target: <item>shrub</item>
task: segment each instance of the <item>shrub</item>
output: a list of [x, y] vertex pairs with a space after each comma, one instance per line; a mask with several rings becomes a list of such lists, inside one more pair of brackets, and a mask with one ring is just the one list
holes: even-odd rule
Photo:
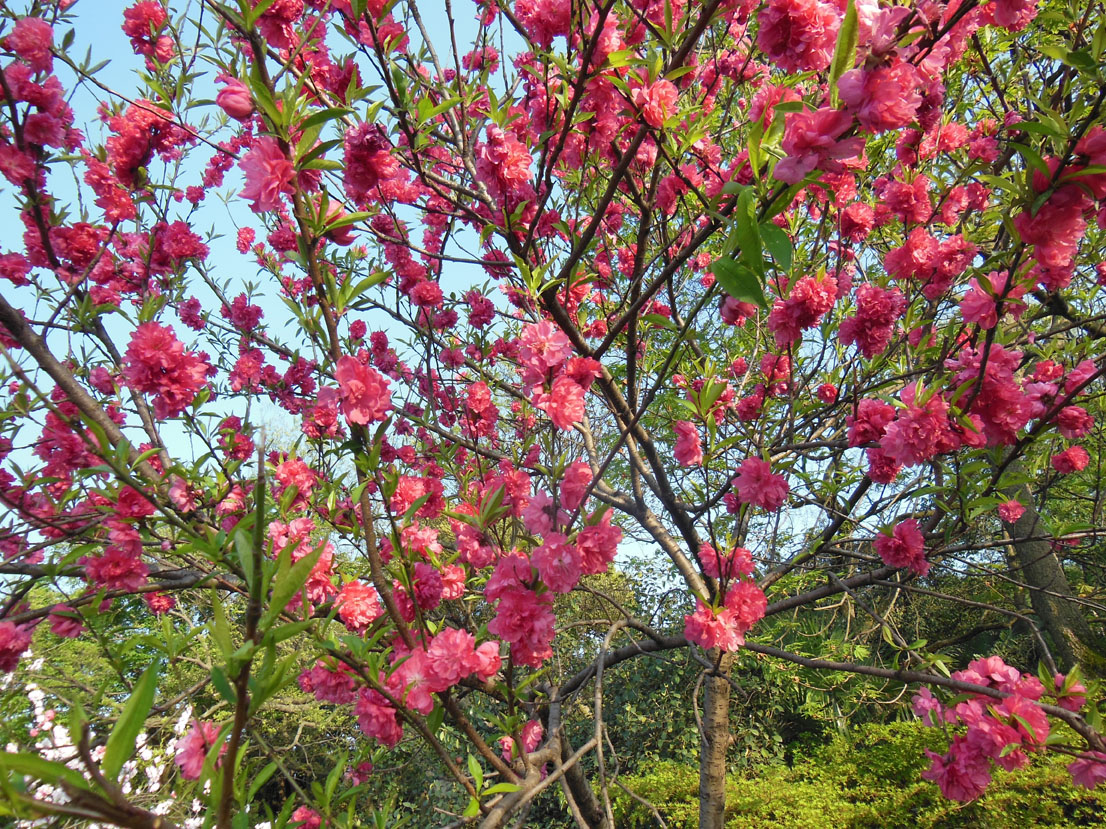
[[[881, 725], [867, 725], [814, 750], [810, 756], [789, 766], [758, 767], [743, 776], [731, 776], [727, 781], [726, 826], [740, 829], [769, 826], [779, 829], [906, 826], [999, 829], [1018, 827], [1067, 827], [1100, 825], [1106, 806], [1106, 794], [1088, 791], [1072, 784], [1061, 755], [1041, 758], [1026, 768], [1012, 773], [999, 772], [984, 796], [967, 805], [944, 800], [936, 786], [921, 780], [919, 774], [928, 764], [923, 750], [941, 748], [941, 734], [911, 721]], [[655, 805], [669, 827], [695, 827], [698, 819], [698, 769], [674, 763], [660, 763], [649, 773], [623, 779], [623, 784]], [[642, 827], [657, 824], [649, 808], [620, 790], [615, 793], [614, 810], [617, 826]]]

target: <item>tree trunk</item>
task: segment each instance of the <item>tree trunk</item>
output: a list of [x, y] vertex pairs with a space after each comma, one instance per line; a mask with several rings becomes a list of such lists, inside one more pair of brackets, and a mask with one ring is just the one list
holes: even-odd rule
[[[562, 779], [567, 797], [574, 801], [584, 822], [589, 829], [612, 829], [606, 820], [603, 809], [579, 763], [577, 763], [567, 769]], [[564, 763], [573, 755], [574, 749], [562, 731], [561, 746], [561, 758]]]
[[[700, 814], [699, 829], [724, 829], [726, 755], [730, 740], [729, 717], [730, 687], [726, 677], [732, 663], [732, 655], [723, 654], [718, 676], [707, 676], [704, 683], [705, 689], [702, 723], [700, 765]], [[711, 659], [717, 659], [717, 652], [711, 652]]]
[[[1034, 613], [1050, 639], [1058, 667], [1065, 672], [1077, 664], [1091, 676], [1106, 676], [1106, 644], [1091, 629], [1081, 612], [1060, 561], [1054, 552], [1050, 541], [1033, 537], [1046, 535], [1047, 531], [1036, 509], [1032, 493], [1026, 483], [1007, 489], [1006, 494], [1019, 500], [1025, 507], [1025, 511], [1015, 523], [1005, 525], [1013, 541], [1014, 553], [1024, 581], [1029, 587], [1029, 597]], [[1010, 465], [1011, 471], [1022, 472], [1020, 461]]]

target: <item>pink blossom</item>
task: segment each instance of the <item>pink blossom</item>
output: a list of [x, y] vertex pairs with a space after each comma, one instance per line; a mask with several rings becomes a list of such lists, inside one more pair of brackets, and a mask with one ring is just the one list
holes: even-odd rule
[[1025, 507], [1016, 499], [1011, 499], [998, 506], [998, 513], [1001, 520], [1006, 523], [1011, 524], [1015, 523], [1025, 512]]
[[515, 13], [530, 39], [541, 48], [547, 50], [551, 48], [553, 38], [570, 35], [572, 15], [572, 4], [567, 0], [516, 0], [514, 7]]
[[505, 206], [532, 198], [535, 193], [530, 182], [530, 169], [533, 161], [528, 148], [512, 134], [490, 124], [486, 129], [487, 142], [477, 145], [476, 175], [494, 198]]
[[755, 317], [757, 313], [757, 307], [751, 303], [741, 301], [727, 295], [722, 301], [720, 308], [720, 316], [723, 322], [729, 325], [743, 326], [747, 319]]
[[576, 510], [581, 504], [593, 478], [590, 465], [582, 461], [577, 461], [567, 467], [562, 480], [560, 489], [561, 503], [566, 510]]
[[903, 400], [907, 405], [905, 409], [898, 410], [896, 419], [888, 425], [879, 445], [886, 454], [905, 467], [916, 466], [943, 451], [950, 451], [958, 445], [948, 426], [948, 404], [938, 396], [934, 395], [920, 405], [915, 402], [921, 390], [908, 387], [903, 393]]
[[216, 95], [216, 104], [230, 117], [240, 121], [248, 120], [254, 111], [254, 104], [249, 89], [238, 79], [227, 76], [221, 76], [220, 80], [224, 85]]
[[390, 143], [379, 124], [363, 123], [350, 128], [344, 137], [344, 166], [343, 181], [346, 192], [354, 202], [363, 205], [380, 197], [380, 185], [400, 175], [401, 169], [398, 160], [392, 156]]
[[161, 3], [156, 0], [141, 0], [124, 11], [123, 33], [127, 35], [136, 54], [155, 59], [164, 64], [172, 57], [174, 46], [173, 40], [167, 35], [159, 34], [168, 23], [168, 15]]
[[555, 379], [549, 393], [535, 395], [535, 405], [547, 413], [556, 428], [565, 431], [570, 430], [584, 419], [586, 390], [568, 375], [561, 375]]
[[995, 25], [1011, 31], [1022, 31], [1036, 17], [1038, 10], [1038, 0], [995, 0], [995, 2], [983, 6], [984, 15], [988, 15]]
[[571, 591], [580, 580], [582, 563], [580, 554], [575, 545], [569, 542], [565, 536], [559, 533], [551, 533], [544, 539], [543, 543], [533, 551], [531, 558], [543, 581], [555, 593], [565, 593]]
[[685, 617], [684, 636], [691, 642], [707, 650], [715, 648], [732, 652], [744, 645], [744, 634], [763, 617], [766, 607], [766, 601], [763, 591], [752, 580], [742, 580], [728, 589], [722, 608], [718, 609], [713, 608], [697, 598], [695, 612]]
[[292, 824], [296, 829], [323, 829], [324, 823], [323, 817], [316, 811], [306, 806], [299, 806], [293, 811], [291, 816]]
[[403, 727], [398, 723], [396, 711], [382, 694], [371, 689], [361, 688], [353, 711], [363, 733], [389, 748], [394, 747], [403, 738]]
[[922, 719], [925, 724], [930, 727], [938, 727], [943, 718], [943, 706], [927, 687], [922, 687], [912, 699], [912, 709], [915, 715]]
[[1087, 229], [1083, 214], [1089, 202], [1085, 193], [1075, 185], [1066, 185], [1055, 191], [1035, 213], [1027, 210], [1014, 217], [1014, 225], [1022, 241], [1034, 246], [1034, 255], [1040, 266], [1048, 268], [1066, 268], [1071, 265], [1079, 242]]
[[239, 195], [253, 202], [251, 209], [258, 213], [278, 210], [282, 206], [281, 194], [292, 196], [295, 171], [275, 138], [264, 136], [255, 141], [252, 149], [238, 162], [246, 177], [246, 185]]
[[[177, 742], [175, 761], [181, 769], [181, 776], [188, 780], [195, 780], [200, 777], [206, 757], [219, 735], [220, 730], [216, 723], [194, 720], [191, 730]], [[223, 743], [218, 753], [216, 767], [228, 747]]]
[[502, 662], [499, 642], [489, 641], [481, 644], [475, 650], [473, 661], [474, 666], [473, 670], [475, 675], [484, 682], [493, 678], [500, 670]]
[[1094, 424], [1094, 418], [1084, 408], [1077, 406], [1066, 406], [1060, 410], [1056, 418], [1057, 427], [1062, 436], [1070, 440], [1080, 439], [1089, 433]]
[[75, 638], [80, 635], [84, 627], [80, 614], [70, 606], [62, 604], [56, 604], [51, 610], [48, 618], [51, 628], [51, 632], [60, 637], [69, 638]]
[[[788, 113], [785, 118], [785, 135], [781, 146], [786, 156], [775, 165], [773, 177], [790, 185], [799, 182], [809, 173], [817, 169], [833, 172], [840, 172], [845, 169], [842, 160], [856, 157], [863, 151], [864, 138], [855, 137], [839, 140], [852, 125], [852, 117], [846, 112], [826, 107], [815, 111], [804, 111]], [[817, 0], [811, 0], [818, 6]]]
[[134, 592], [146, 583], [149, 569], [145, 563], [116, 546], [108, 546], [101, 556], [85, 556], [80, 560], [84, 567], [86, 579], [92, 584], [107, 589]]
[[782, 475], [772, 473], [769, 463], [759, 458], [751, 457], [743, 461], [734, 480], [739, 500], [743, 503], [750, 503], [772, 512], [779, 510], [787, 499], [789, 488], [786, 478]]
[[511, 654], [514, 661], [529, 667], [538, 667], [552, 655], [551, 643], [554, 635], [554, 617], [552, 607], [552, 593], [547, 592], [539, 594], [525, 588], [515, 588], [504, 591], [499, 598], [496, 616], [488, 624], [489, 633], [500, 637], [511, 644]]
[[198, 506], [195, 493], [186, 481], [178, 475], [174, 475], [170, 477], [169, 499], [177, 509], [186, 514], [195, 511]]
[[[531, 720], [524, 724], [520, 735], [523, 749], [527, 754], [536, 751], [541, 744], [541, 740], [544, 735], [544, 728], [539, 720]], [[499, 740], [499, 742], [504, 760], [511, 762], [519, 757], [516, 748], [514, 738], [508, 734]]]
[[1089, 456], [1086, 450], [1080, 446], [1072, 446], [1065, 450], [1052, 456], [1051, 464], [1054, 469], [1061, 474], [1070, 474], [1081, 471], [1089, 464]]
[[51, 50], [53, 43], [53, 27], [45, 20], [35, 17], [24, 17], [17, 20], [11, 32], [5, 40], [5, 46], [14, 52], [36, 72], [52, 72], [53, 58]]
[[599, 522], [582, 528], [576, 538], [576, 544], [581, 556], [581, 573], [592, 575], [605, 572], [617, 553], [618, 546], [622, 539], [622, 530], [617, 526], [611, 524], [611, 513], [607, 510]]
[[938, 783], [943, 795], [949, 799], [961, 802], [969, 802], [979, 797], [990, 783], [991, 777], [990, 767], [987, 757], [969, 748], [964, 737], [956, 737], [947, 754], [942, 756], [926, 749], [926, 754], [932, 761], [931, 768], [921, 773], [922, 777]]
[[863, 241], [870, 233], [874, 224], [875, 212], [871, 206], [861, 202], [855, 202], [844, 209], [840, 214], [840, 232], [843, 237], [854, 244]]
[[846, 423], [849, 427], [848, 436], [848, 446], [854, 447], [877, 441], [884, 435], [886, 428], [895, 418], [895, 407], [881, 400], [866, 398], [858, 402], [855, 414], [847, 416]]
[[10, 673], [15, 670], [22, 655], [30, 646], [32, 637], [32, 628], [25, 625], [18, 625], [9, 621], [0, 621], [0, 673]]
[[355, 580], [345, 583], [335, 600], [339, 616], [350, 631], [363, 632], [377, 619], [384, 615], [384, 611], [380, 603], [379, 596], [375, 588], [360, 581]]
[[339, 661], [332, 669], [322, 660], [318, 660], [313, 668], [301, 672], [298, 678], [299, 687], [304, 693], [313, 694], [318, 701], [345, 704], [353, 702], [356, 697], [357, 682], [351, 668]]
[[884, 533], [877, 534], [875, 541], [876, 552], [887, 565], [893, 567], [908, 568], [923, 576], [928, 572], [930, 565], [925, 556], [924, 539], [914, 518], [898, 522], [890, 536]]
[[702, 464], [703, 458], [703, 453], [699, 434], [695, 424], [689, 421], [678, 421], [673, 425], [677, 436], [674, 451], [674, 457], [681, 466], [698, 466]]
[[519, 349], [519, 360], [528, 371], [523, 381], [532, 384], [541, 383], [550, 371], [559, 368], [572, 354], [572, 346], [568, 336], [548, 320], [523, 327], [518, 339]]
[[753, 571], [753, 563], [750, 551], [742, 547], [736, 547], [727, 554], [720, 554], [708, 543], [704, 542], [699, 549], [699, 558], [703, 568], [704, 575], [729, 581], [735, 579], [739, 575], [750, 576]]
[[415, 563], [412, 584], [415, 600], [421, 610], [431, 610], [437, 607], [441, 602], [444, 585], [440, 572], [431, 564], [419, 561]]
[[1033, 701], [1018, 693], [1014, 693], [1002, 700], [996, 707], [998, 713], [1009, 718], [1009, 724], [1021, 734], [1024, 741], [1029, 744], [1044, 745], [1047, 739], [1050, 729], [1048, 718], [1044, 711]]
[[837, 82], [842, 102], [855, 113], [861, 126], [868, 132], [877, 133], [902, 127], [913, 121], [922, 101], [919, 91], [922, 85], [920, 74], [911, 64], [898, 60], [890, 64], [879, 65], [870, 69], [859, 67], [846, 72]]
[[408, 652], [396, 649], [392, 665], [393, 669], [386, 681], [388, 691], [408, 709], [426, 715], [432, 712], [435, 703], [432, 695], [439, 690], [429, 668], [426, 651], [420, 647]]
[[1074, 783], [1089, 789], [1095, 789], [1099, 783], [1106, 781], [1106, 753], [1091, 751], [1081, 755], [1073, 762], [1067, 766], [1067, 770], [1072, 777]]
[[1021, 299], [1027, 291], [1027, 286], [1023, 284], [1011, 284], [1009, 274], [1005, 272], [990, 272], [986, 278], [990, 289], [986, 290], [975, 277], [970, 282], [969, 291], [960, 303], [960, 310], [966, 322], [975, 323], [984, 329], [994, 328], [999, 321], [998, 303], [1001, 299], [1003, 315], [1011, 312], [1015, 318], [1020, 318], [1027, 306]]
[[640, 109], [643, 118], [648, 125], [658, 129], [663, 127], [665, 123], [673, 114], [675, 110], [678, 93], [676, 86], [669, 81], [662, 79], [652, 84], [634, 89], [632, 95], [633, 103]]
[[391, 409], [391, 400], [388, 379], [374, 369], [363, 364], [355, 358], [347, 355], [339, 359], [335, 369], [335, 378], [339, 385], [342, 412], [351, 423], [366, 425], [371, 422], [386, 420]]
[[428, 670], [435, 688], [443, 691], [454, 686], [464, 677], [474, 672], [481, 663], [476, 654], [474, 637], [466, 631], [447, 627], [440, 631], [434, 638], [426, 652]]
[[1099, 372], [1094, 360], [1086, 359], [1067, 372], [1065, 379], [1064, 386], [1065, 391], [1069, 393], [1075, 393], [1076, 389], [1083, 387], [1085, 383], [1092, 379]]
[[837, 282], [835, 278], [825, 275], [819, 279], [809, 276], [801, 277], [792, 285], [787, 299], [776, 301], [768, 318], [769, 329], [773, 332], [777, 348], [784, 349], [798, 340], [802, 331], [818, 324], [822, 318], [832, 307], [836, 298]]
[[1065, 689], [1067, 677], [1057, 672], [1054, 676], [1053, 694], [1057, 697], [1057, 704], [1068, 711], [1077, 712], [1083, 708], [1086, 703], [1087, 688], [1079, 681], [1074, 681]]
[[123, 377], [132, 389], [139, 392], [154, 394], [154, 414], [160, 419], [175, 417], [191, 405], [197, 393], [205, 382], [209, 369], [208, 364], [193, 352], [185, 350], [183, 345], [176, 337], [173, 329], [154, 322], [140, 324], [133, 334], [124, 359]]
[[865, 453], [869, 463], [867, 475], [873, 482], [881, 484], [890, 484], [895, 480], [902, 468], [899, 463], [877, 447], [869, 447]]
[[774, 65], [786, 72], [820, 71], [828, 67], [836, 41], [841, 19], [841, 13], [838, 6], [813, 0], [770, 0], [758, 14], [757, 46]]

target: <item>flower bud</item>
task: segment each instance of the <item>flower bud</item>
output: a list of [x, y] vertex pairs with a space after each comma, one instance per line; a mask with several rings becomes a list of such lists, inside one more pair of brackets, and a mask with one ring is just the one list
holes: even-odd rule
[[254, 105], [248, 88], [239, 80], [227, 77], [222, 79], [226, 85], [217, 94], [216, 103], [230, 117], [240, 121], [245, 121], [251, 116], [254, 110]]

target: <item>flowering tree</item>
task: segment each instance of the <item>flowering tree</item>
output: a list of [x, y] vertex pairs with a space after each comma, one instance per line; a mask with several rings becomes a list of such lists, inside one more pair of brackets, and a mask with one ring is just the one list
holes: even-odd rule
[[[53, 814], [124, 826], [279, 823], [355, 825], [370, 765], [402, 742], [421, 742], [453, 786], [441, 810], [491, 828], [522, 819], [541, 792], [556, 785], [579, 826], [612, 826], [604, 689], [617, 664], [687, 648], [704, 667], [693, 704], [700, 721], [701, 826], [722, 826], [732, 670], [741, 651], [818, 670], [862, 674], [913, 688], [915, 713], [950, 737], [925, 776], [959, 801], [980, 796], [996, 767], [1015, 768], [1046, 747], [1071, 754], [1073, 779], [1090, 787], [1106, 777], [1095, 678], [1106, 669], [1095, 582], [1073, 586], [1074, 566], [1101, 559], [1100, 429], [1106, 210], [1106, 34], [1101, 5], [963, 0], [895, 5], [866, 0], [480, 2], [475, 8], [361, 0], [194, 0], [177, 8], [146, 0], [119, 9], [136, 70], [125, 89], [71, 56], [91, 3], [41, 0], [3, 7], [0, 148], [10, 228], [0, 260], [3, 367], [0, 670], [16, 672], [40, 623], [56, 637], [91, 637], [119, 669], [120, 694], [89, 693], [51, 702], [68, 723], [13, 747], [0, 762], [6, 807], [21, 818]], [[987, 656], [963, 665], [899, 630], [895, 608], [918, 597], [957, 603], [960, 614], [1014, 620], [1031, 633], [1040, 669]], [[324, 781], [297, 781], [265, 739], [262, 717], [289, 690], [333, 706], [359, 736]], [[657, 549], [694, 603], [680, 631], [658, 630], [595, 586], [626, 549]], [[816, 657], [757, 636], [758, 622], [830, 601], [844, 603], [884, 641], [870, 660]], [[570, 671], [553, 658], [560, 602], [573, 591], [598, 595], [607, 618], [584, 667]], [[945, 591], [941, 579], [970, 573], [1017, 589], [1020, 604]], [[169, 680], [201, 645], [213, 655], [183, 693]], [[257, 791], [282, 776], [292, 796], [270, 816]], [[120, 606], [152, 616], [143, 631], [110, 626]], [[586, 702], [591, 736], [573, 745], [565, 725]], [[263, 425], [285, 419], [300, 431], [292, 441], [268, 441]], [[136, 763], [160, 755], [155, 786], [139, 786]], [[76, 91], [98, 99], [98, 124], [81, 116]]]

